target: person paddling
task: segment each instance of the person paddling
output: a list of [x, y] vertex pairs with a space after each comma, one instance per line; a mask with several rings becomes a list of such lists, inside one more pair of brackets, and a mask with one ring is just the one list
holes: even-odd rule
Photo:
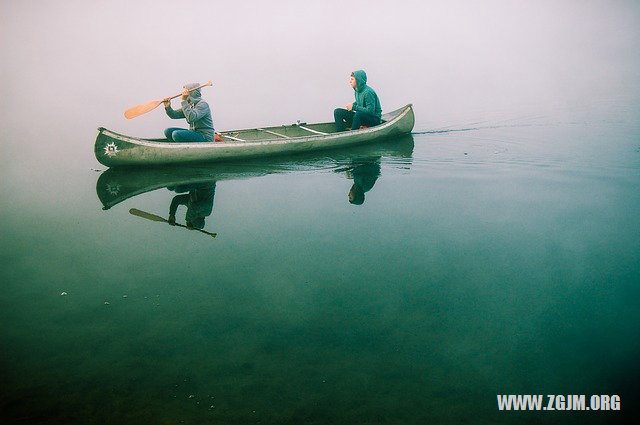
[[345, 131], [345, 124], [355, 130], [360, 129], [362, 125], [366, 127], [378, 125], [381, 123], [382, 108], [378, 97], [376, 93], [371, 87], [367, 85], [367, 76], [364, 70], [358, 70], [351, 73], [350, 84], [354, 90], [355, 102], [347, 105], [346, 109], [338, 108], [334, 110], [334, 118], [337, 132]]
[[181, 108], [177, 110], [172, 109], [170, 100], [164, 100], [165, 110], [168, 116], [173, 119], [178, 119], [185, 118], [189, 124], [189, 130], [175, 127], [167, 128], [164, 132], [165, 136], [169, 141], [178, 142], [214, 142], [215, 133], [210, 108], [207, 102], [202, 99], [200, 89], [188, 91], [201, 85], [198, 83], [191, 83], [184, 86], [184, 90], [182, 96]]

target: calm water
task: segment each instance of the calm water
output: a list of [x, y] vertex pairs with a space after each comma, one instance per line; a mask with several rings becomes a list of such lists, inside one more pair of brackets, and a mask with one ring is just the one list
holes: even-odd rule
[[[14, 423], [416, 423], [435, 422], [504, 423], [539, 420], [541, 414], [498, 414], [495, 394], [621, 394], [623, 407], [629, 406], [637, 384], [640, 227], [640, 149], [637, 122], [602, 116], [592, 122], [543, 123], [443, 133], [427, 133], [355, 149], [237, 164], [124, 171], [68, 165], [5, 174], [2, 232], [2, 411]], [[130, 214], [132, 208], [167, 218], [171, 200], [180, 193], [213, 190], [215, 195], [203, 229], [217, 237]], [[611, 414], [575, 416], [558, 412], [541, 416], [548, 421], [612, 420]], [[369, 189], [361, 206], [350, 204], [347, 196], [355, 181]], [[178, 207], [177, 223], [184, 224], [187, 207]], [[90, 157], [92, 140], [88, 137], [82, 157]]]
[[[616, 423], [638, 403], [640, 340], [640, 113], [639, 8], [630, 2], [580, 4], [579, 10], [551, 2], [516, 6], [516, 2], [495, 2], [493, 7], [407, 4], [405, 8], [359, 10], [365, 22], [384, 22], [373, 37], [376, 55], [358, 50], [347, 56], [343, 35], [353, 31], [354, 21], [319, 3], [293, 9], [284, 1], [248, 8], [197, 2], [150, 9], [140, 3], [78, 4], [68, 10], [44, 1], [0, 5], [1, 116], [0, 139], [0, 404], [2, 424], [385, 424]], [[98, 125], [128, 134], [154, 137], [172, 123], [159, 110], [127, 122], [121, 112], [136, 104], [174, 93], [187, 80], [215, 80], [204, 96], [212, 104], [218, 130], [330, 119], [333, 108], [349, 100], [348, 74], [354, 67], [365, 67], [387, 111], [413, 101], [417, 119], [413, 136], [351, 149], [231, 164], [111, 171], [96, 162], [92, 151]], [[496, 394], [619, 394], [623, 412], [498, 412]], [[195, 9], [201, 20], [218, 24], [191, 28], [198, 37], [187, 44], [175, 23], [192, 22]], [[200, 222], [200, 231], [166, 224], [172, 200], [178, 204], [176, 223]], [[219, 26], [237, 22], [242, 15], [243, 31], [223, 32]], [[412, 42], [397, 44], [398, 33]]]

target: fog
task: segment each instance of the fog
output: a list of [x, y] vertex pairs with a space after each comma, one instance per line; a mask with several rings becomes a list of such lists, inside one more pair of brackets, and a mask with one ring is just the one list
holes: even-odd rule
[[128, 107], [178, 93], [185, 82], [213, 80], [215, 86], [205, 89], [204, 96], [212, 106], [216, 130], [309, 121], [331, 121], [333, 109], [353, 100], [347, 77], [353, 69], [365, 69], [387, 112], [410, 102], [415, 106], [418, 130], [535, 116], [553, 116], [557, 111], [582, 110], [596, 104], [623, 102], [636, 105], [640, 92], [640, 4], [632, 1], [457, 1], [453, 2], [311, 1], [230, 2], [226, 1], [103, 1], [99, 2], [1, 1], [1, 92], [4, 100], [0, 108], [5, 124], [0, 134], [4, 148], [11, 142], [52, 143], [41, 137], [43, 123], [51, 134], [82, 134], [82, 144], [91, 144], [97, 125], [135, 136], [158, 136], [170, 122], [161, 109], [128, 121], [121, 115]]

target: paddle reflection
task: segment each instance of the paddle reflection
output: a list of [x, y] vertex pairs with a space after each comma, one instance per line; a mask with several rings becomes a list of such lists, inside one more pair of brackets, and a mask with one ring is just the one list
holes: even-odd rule
[[[154, 168], [116, 168], [108, 169], [101, 174], [96, 185], [96, 191], [105, 211], [126, 200], [148, 192], [165, 189], [172, 194], [167, 200], [169, 206], [167, 219], [158, 215], [133, 208], [130, 210], [131, 214], [153, 221], [167, 223], [215, 236], [215, 234], [203, 230], [213, 212], [215, 192], [220, 182], [231, 180], [245, 179], [273, 174], [280, 174], [315, 171], [322, 172], [340, 172], [353, 181], [348, 197], [350, 204], [363, 205], [365, 198], [365, 194], [371, 190], [380, 176], [383, 168], [408, 169], [411, 165], [413, 149], [413, 138], [409, 135], [394, 140], [337, 151], [318, 152], [313, 154], [244, 161], [239, 163], [227, 164], [211, 164]], [[183, 225], [179, 223], [184, 206], [186, 208]]]

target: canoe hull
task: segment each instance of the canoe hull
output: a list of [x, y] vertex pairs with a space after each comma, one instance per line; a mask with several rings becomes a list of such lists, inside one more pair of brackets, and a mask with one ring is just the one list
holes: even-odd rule
[[269, 134], [262, 140], [250, 140], [239, 142], [187, 143], [171, 143], [162, 139], [153, 140], [136, 138], [119, 134], [100, 127], [94, 147], [95, 156], [100, 163], [109, 167], [135, 165], [160, 165], [164, 164], [227, 161], [232, 160], [273, 155], [290, 154], [326, 149], [330, 149], [376, 141], [410, 133], [413, 128], [415, 121], [412, 105], [408, 105], [383, 116], [384, 121], [381, 125], [360, 130], [337, 133], [319, 134], [312, 133], [308, 136], [296, 137], [279, 137]]

